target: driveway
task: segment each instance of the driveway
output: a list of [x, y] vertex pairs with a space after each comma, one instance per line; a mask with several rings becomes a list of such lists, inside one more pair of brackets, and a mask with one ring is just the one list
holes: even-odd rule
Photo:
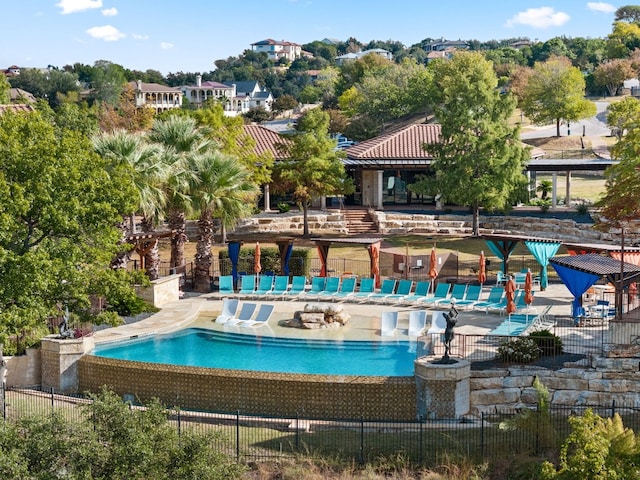
[[[609, 100], [599, 100], [595, 102], [597, 112], [595, 116], [570, 124], [570, 129], [571, 135], [582, 135], [584, 130], [585, 136], [592, 138], [606, 136], [610, 136], [610, 129], [606, 123], [606, 110], [610, 102]], [[536, 126], [524, 128], [520, 135], [521, 139], [541, 138], [556, 136], [556, 125], [548, 125], [546, 126]], [[563, 124], [560, 129], [562, 135], [568, 135], [568, 130], [567, 125]]]

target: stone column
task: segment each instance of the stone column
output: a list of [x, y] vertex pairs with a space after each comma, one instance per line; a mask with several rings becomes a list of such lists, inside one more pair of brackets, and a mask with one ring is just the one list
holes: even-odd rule
[[383, 170], [377, 170], [377, 184], [376, 209], [379, 210], [383, 210]]
[[557, 172], [553, 172], [552, 175], [552, 202], [551, 207], [552, 209], [556, 209], [557, 205]]
[[570, 208], [571, 204], [571, 171], [567, 171], [566, 174], [566, 185], [565, 206]]
[[324, 211], [327, 209], [327, 202], [326, 204], [327, 197], [324, 195], [323, 194], [320, 198], [320, 208], [323, 212]]
[[454, 363], [442, 364], [434, 362], [436, 357], [422, 357], [414, 362], [414, 370], [417, 394], [417, 413], [420, 418], [429, 419], [452, 419], [459, 418], [469, 412], [470, 406], [470, 362], [463, 360], [458, 360]]
[[94, 347], [94, 342], [93, 337], [87, 337], [63, 339], [56, 335], [49, 335], [42, 339], [41, 347], [42, 353], [42, 377], [41, 379], [42, 389], [46, 391], [52, 389], [57, 393], [78, 393], [78, 386], [79, 384], [77, 363], [80, 358]]
[[264, 184], [264, 212], [271, 212], [270, 205], [270, 186], [268, 183]]

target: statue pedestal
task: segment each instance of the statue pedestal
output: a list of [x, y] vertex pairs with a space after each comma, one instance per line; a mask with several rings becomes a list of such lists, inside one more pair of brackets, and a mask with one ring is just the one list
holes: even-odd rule
[[437, 363], [441, 357], [422, 357], [415, 361], [414, 367], [417, 395], [417, 408], [419, 417], [427, 419], [451, 419], [458, 418], [468, 413], [470, 406], [470, 362], [463, 360], [455, 360], [456, 363]]
[[77, 362], [85, 353], [93, 349], [94, 345], [94, 341], [93, 337], [87, 337], [62, 339], [57, 335], [49, 335], [42, 339], [41, 347], [42, 353], [42, 381], [41, 385], [43, 390], [52, 390], [57, 393], [78, 393], [78, 375]]

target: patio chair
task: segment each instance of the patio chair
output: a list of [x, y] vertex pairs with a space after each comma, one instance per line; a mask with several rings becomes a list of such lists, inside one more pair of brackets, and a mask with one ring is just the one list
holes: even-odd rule
[[286, 297], [290, 297], [294, 299], [305, 291], [307, 280], [306, 276], [293, 276], [291, 286], [285, 291], [283, 295], [283, 299]]
[[367, 298], [367, 300], [374, 300], [374, 301], [378, 300], [383, 299], [388, 295], [393, 294], [397, 284], [397, 280], [393, 279], [384, 279], [379, 292], [375, 292], [370, 294]]
[[332, 298], [338, 301], [340, 300], [344, 300], [353, 295], [354, 295], [355, 291], [356, 283], [357, 279], [354, 277], [347, 277], [342, 279], [341, 285], [339, 291], [334, 294]]
[[381, 327], [380, 332], [381, 336], [391, 336], [396, 334], [397, 327], [398, 321], [398, 311], [384, 311], [381, 315]]
[[234, 298], [224, 298], [223, 301], [221, 314], [216, 317], [215, 323], [224, 323], [235, 315], [238, 309], [239, 305], [239, 300]]
[[311, 286], [310, 290], [305, 290], [298, 295], [298, 298], [303, 298], [301, 299], [312, 297], [317, 297], [325, 288], [327, 277], [313, 276], [312, 279]]
[[458, 305], [458, 301], [465, 299], [467, 288], [467, 284], [454, 284], [451, 290], [451, 293], [449, 297], [435, 300], [433, 303], [439, 307], [444, 306], [449, 306], [453, 304]]
[[400, 303], [412, 303], [420, 301], [427, 297], [431, 285], [431, 281], [418, 281], [415, 286], [414, 293], [407, 295], [398, 302]]
[[509, 278], [509, 276], [500, 271], [497, 272], [496, 282], [496, 286], [505, 285]]
[[251, 275], [247, 274], [241, 276], [241, 285], [240, 289], [238, 293], [240, 295], [252, 296], [256, 289], [256, 280], [255, 275]]
[[482, 289], [481, 285], [469, 285], [466, 291], [465, 295], [463, 299], [457, 300], [455, 304], [457, 308], [470, 309], [478, 302]]
[[[487, 307], [487, 311], [492, 311], [501, 313], [506, 311], [508, 301], [506, 295], [501, 298], [501, 300], [493, 305]], [[514, 303], [516, 305], [516, 309], [518, 308], [518, 304], [521, 300], [524, 295], [524, 290], [515, 290]]]
[[287, 292], [289, 283], [289, 277], [286, 275], [279, 275], [275, 277], [273, 288], [265, 295], [270, 296], [283, 296]]
[[426, 333], [427, 335], [440, 334], [444, 334], [447, 324], [444, 314], [446, 312], [440, 311], [434, 311], [432, 315], [432, 319], [431, 324], [429, 328]]
[[272, 314], [274, 309], [274, 305], [270, 304], [261, 304], [256, 314], [255, 318], [245, 321], [239, 322], [237, 325], [241, 327], [250, 327], [254, 328], [268, 325], [268, 322]]
[[490, 307], [501, 302], [505, 292], [504, 288], [500, 286], [496, 287], [492, 287], [486, 300], [477, 302], [472, 306], [473, 310], [483, 311], [487, 314], [489, 307]]
[[410, 294], [414, 284], [413, 280], [404, 279], [399, 281], [396, 289], [395, 293], [385, 296], [383, 300], [386, 302], [390, 302], [394, 300], [399, 301]]
[[331, 299], [331, 297], [339, 291], [340, 287], [341, 281], [340, 277], [328, 277], [326, 281], [325, 286], [323, 290], [317, 294], [316, 299], [320, 300], [323, 299]]
[[273, 290], [274, 277], [269, 275], [261, 275], [259, 279], [258, 285], [253, 294], [256, 297], [266, 295]]
[[421, 305], [433, 305], [440, 300], [446, 299], [449, 293], [451, 287], [449, 283], [444, 282], [437, 284], [433, 297], [426, 297], [423, 299], [416, 302]]
[[361, 301], [365, 301], [369, 295], [375, 292], [375, 278], [362, 278], [360, 282], [359, 290], [348, 298], [353, 299], [357, 299]]
[[425, 310], [412, 310], [409, 314], [409, 321], [408, 336], [413, 337], [418, 337], [424, 330], [426, 325], [427, 315], [428, 312]]
[[235, 294], [233, 283], [233, 275], [227, 275], [225, 276], [219, 276], [219, 295], [231, 295]]
[[223, 324], [229, 326], [237, 325], [238, 323], [251, 320], [252, 317], [257, 308], [257, 304], [252, 302], [246, 302], [241, 305], [240, 311], [237, 315], [230, 318]]

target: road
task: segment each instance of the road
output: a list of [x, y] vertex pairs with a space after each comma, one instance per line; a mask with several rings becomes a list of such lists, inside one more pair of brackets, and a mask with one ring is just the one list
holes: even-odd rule
[[[599, 100], [594, 102], [596, 106], [596, 115], [592, 117], [570, 124], [571, 135], [582, 135], [584, 130], [585, 136], [590, 137], [610, 136], [610, 129], [606, 123], [606, 110], [610, 102], [607, 100]], [[556, 136], [556, 125], [549, 125], [538, 127], [526, 127], [520, 136], [522, 139], [541, 138]], [[567, 135], [568, 131], [567, 124], [561, 125], [561, 135]]]

